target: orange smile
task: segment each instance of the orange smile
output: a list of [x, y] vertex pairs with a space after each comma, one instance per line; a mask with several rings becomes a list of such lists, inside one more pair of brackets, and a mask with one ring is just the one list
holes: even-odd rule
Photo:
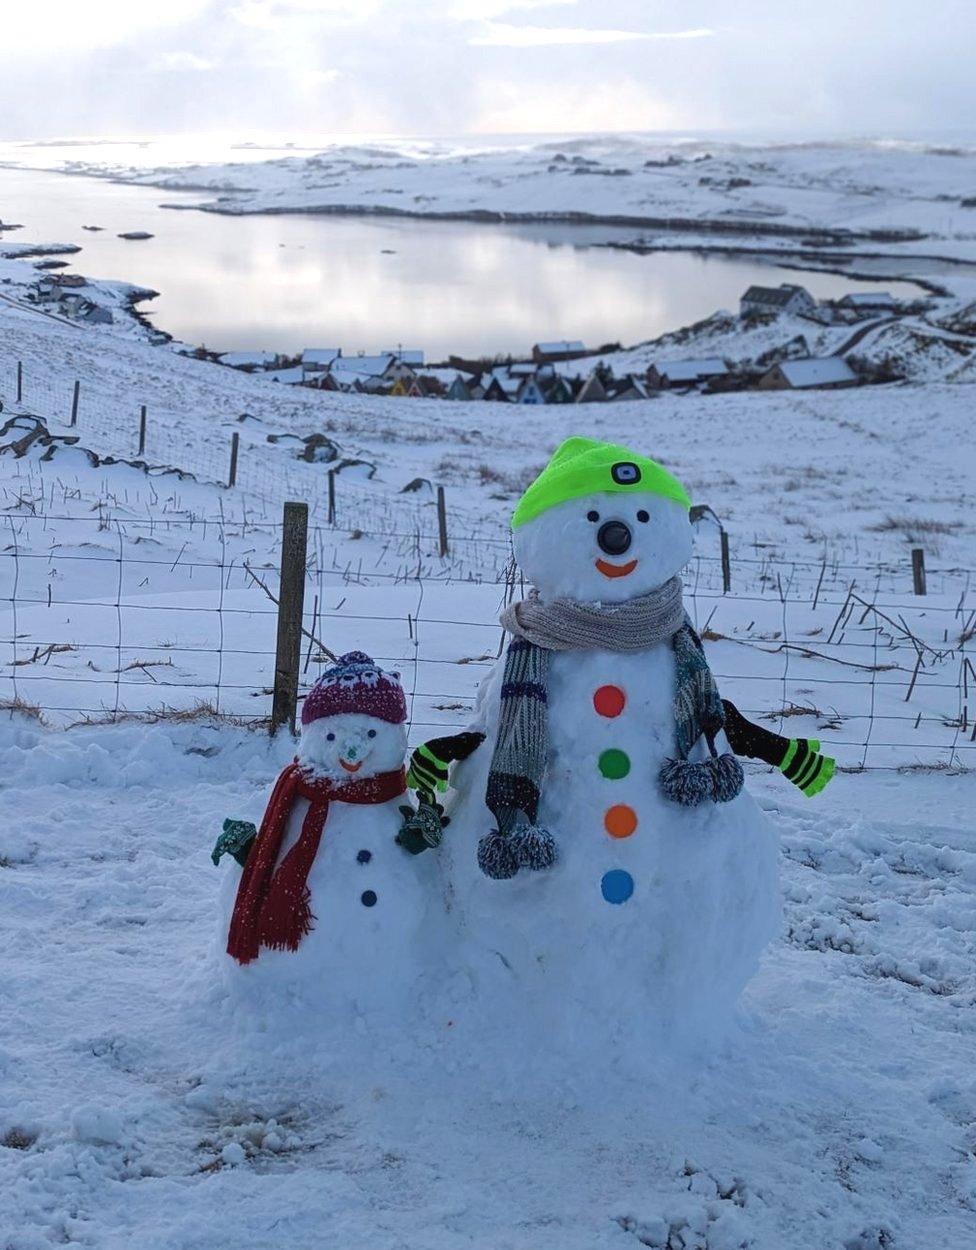
[[609, 578], [617, 578], [629, 575], [637, 566], [638, 560], [634, 559], [623, 565], [613, 565], [599, 557], [595, 562], [597, 569], [605, 576]]
[[342, 768], [348, 772], [353, 773], [357, 772], [362, 767], [362, 761], [355, 763], [350, 763], [340, 757], [339, 762]]

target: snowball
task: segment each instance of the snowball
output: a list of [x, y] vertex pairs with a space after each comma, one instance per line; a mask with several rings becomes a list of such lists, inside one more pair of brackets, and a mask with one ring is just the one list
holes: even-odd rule
[[238, 1166], [242, 1164], [246, 1161], [246, 1154], [242, 1145], [236, 1141], [232, 1141], [225, 1145], [221, 1151], [220, 1156], [223, 1163], [229, 1166]]
[[73, 1137], [78, 1141], [102, 1144], [117, 1144], [122, 1141], [123, 1131], [122, 1122], [117, 1113], [109, 1109], [90, 1105], [75, 1109], [71, 1117], [71, 1129]]

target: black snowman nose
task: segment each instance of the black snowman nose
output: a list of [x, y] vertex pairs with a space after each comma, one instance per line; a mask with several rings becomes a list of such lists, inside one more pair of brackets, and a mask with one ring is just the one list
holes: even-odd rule
[[626, 552], [631, 544], [632, 538], [630, 529], [624, 522], [616, 521], [608, 521], [601, 525], [597, 533], [597, 542], [601, 550], [610, 556], [619, 556]]

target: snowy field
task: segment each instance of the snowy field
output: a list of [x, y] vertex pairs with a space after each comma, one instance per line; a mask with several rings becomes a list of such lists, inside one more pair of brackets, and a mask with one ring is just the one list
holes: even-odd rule
[[[39, 1250], [55, 1245], [170, 1250], [336, 1246], [346, 1250], [602, 1250], [922, 1250], [973, 1245], [976, 1225], [976, 837], [973, 832], [973, 457], [971, 384], [926, 381], [832, 393], [666, 396], [644, 403], [532, 410], [301, 392], [149, 345], [137, 330], [80, 328], [0, 301], [1, 696], [11, 710], [0, 720], [0, 888], [5, 948], [0, 1023], [0, 1247]], [[806, 801], [780, 776], [752, 767], [747, 783], [781, 834], [785, 925], [744, 997], [738, 1030], [714, 1052], [661, 1059], [647, 1052], [622, 986], [620, 1044], [577, 1065], [542, 1051], [494, 1065], [455, 1018], [393, 1038], [366, 1025], [332, 1045], [252, 1037], [229, 1011], [213, 961], [221, 877], [208, 855], [224, 816], [257, 820], [291, 745], [250, 726], [268, 715], [274, 646], [276, 573], [283, 501], [307, 499], [311, 518], [302, 683], [313, 681], [325, 651], [364, 646], [404, 675], [415, 741], [466, 722], [480, 678], [499, 649], [498, 606], [515, 591], [505, 522], [521, 490], [564, 436], [580, 432], [640, 447], [664, 461], [730, 532], [732, 592], [723, 596], [717, 528], [703, 520], [685, 589], [723, 690], [775, 729], [818, 736], [844, 767], [823, 796]], [[447, 490], [450, 553], [438, 554], [436, 486]], [[913, 595], [910, 550], [925, 549], [929, 594]], [[232, 433], [240, 434], [238, 486], [224, 487]], [[918, 152], [912, 174], [922, 176], [954, 159]], [[336, 526], [327, 523], [327, 468], [336, 467]], [[906, 225], [904, 215], [870, 209], [868, 225]], [[335, 459], [298, 459], [317, 434]], [[573, 178], [574, 184], [636, 185], [634, 176]], [[149, 412], [146, 454], [136, 456], [140, 405]], [[81, 389], [77, 426], [68, 425], [75, 380]], [[23, 362], [23, 402], [16, 403], [15, 362]]]

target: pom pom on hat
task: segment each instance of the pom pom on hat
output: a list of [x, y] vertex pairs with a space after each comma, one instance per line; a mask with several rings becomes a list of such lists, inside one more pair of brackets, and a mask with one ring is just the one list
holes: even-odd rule
[[406, 699], [397, 674], [384, 671], [365, 652], [353, 651], [339, 657], [335, 665], [323, 672], [306, 696], [302, 709], [301, 722], [305, 726], [324, 717], [347, 713], [360, 713], [395, 724], [403, 723], [407, 718]]

